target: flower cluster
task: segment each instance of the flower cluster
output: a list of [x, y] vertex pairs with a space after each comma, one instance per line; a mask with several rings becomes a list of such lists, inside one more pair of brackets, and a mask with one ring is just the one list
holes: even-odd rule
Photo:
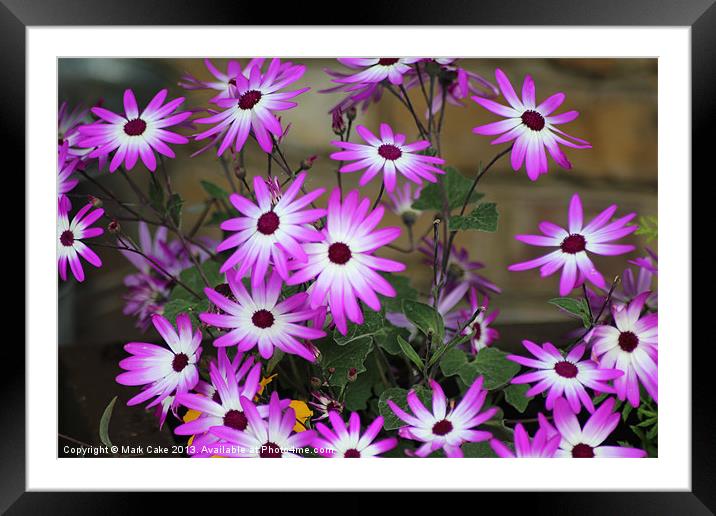
[[[502, 69], [494, 70], [495, 85], [457, 58], [340, 58], [341, 71], [325, 70], [335, 86], [321, 92], [344, 95], [325, 120], [338, 138], [325, 142], [338, 186], [325, 188], [311, 169], [317, 156], [291, 162], [285, 143], [289, 126], [279, 115], [296, 107], [306, 66], [279, 59], [230, 60], [221, 66], [206, 58], [206, 79], [185, 73], [178, 85], [188, 91], [208, 90], [207, 104], [182, 108], [184, 97], [169, 99], [167, 88], [154, 93], [141, 111], [133, 89], [125, 89], [119, 113], [101, 105], [71, 110], [63, 103], [58, 114], [57, 253], [59, 276], [67, 281], [67, 265], [78, 282], [85, 278], [82, 260], [100, 268], [102, 261], [92, 247], [116, 248], [136, 270], [125, 277], [125, 311], [144, 332], [152, 326], [163, 343], [127, 342], [117, 383], [139, 389], [126, 404], [156, 407], [160, 427], [170, 415], [179, 422], [171, 428], [193, 457], [325, 458], [366, 458], [383, 456], [622, 457], [655, 456], [658, 415], [657, 254], [631, 260], [620, 281], [608, 282], [592, 260], [595, 256], [612, 257], [634, 252], [635, 213], [617, 216], [618, 206], [594, 206], [597, 215], [586, 224], [581, 192], [559, 203], [568, 213], [564, 227], [546, 220], [538, 224], [540, 235], [517, 234], [516, 241], [550, 249], [549, 254], [510, 265], [509, 272], [539, 268], [543, 278], [562, 270], [554, 304], [583, 323], [564, 346], [523, 340], [523, 350], [497, 329], [501, 288], [482, 273], [486, 266], [455, 241], [462, 230], [496, 231], [498, 211], [475, 190], [482, 177], [504, 155], [533, 182], [550, 170], [549, 156], [562, 169], [572, 168], [564, 149], [591, 149], [589, 142], [566, 134], [561, 127], [579, 117], [573, 110], [555, 114], [567, 97], [559, 91], [538, 102], [533, 78], [525, 75], [520, 96]], [[497, 137], [491, 143], [504, 146], [473, 178], [464, 177], [441, 151], [441, 130], [450, 117], [445, 106], [465, 107], [467, 99], [504, 119], [473, 128], [471, 133]], [[221, 164], [226, 186], [201, 180], [203, 203], [193, 211], [172, 183], [169, 163], [183, 145], [196, 155], [212, 148]], [[388, 94], [405, 109], [408, 127], [380, 120], [355, 122], [359, 114]], [[128, 202], [103, 183], [106, 166], [126, 183], [137, 199]], [[71, 216], [76, 191], [94, 187], [101, 190]], [[408, 264], [426, 269], [431, 284], [421, 285]], [[618, 424], [623, 420], [640, 431], [624, 438]], [[387, 225], [386, 208], [399, 218], [403, 227]], [[265, 169], [245, 157], [258, 152]], [[419, 233], [420, 218], [430, 218], [426, 231]], [[513, 418], [529, 409], [535, 417]], [[358, 188], [342, 185], [353, 178]], [[360, 179], [344, 175], [361, 171]], [[380, 193], [368, 196], [368, 185]], [[105, 216], [105, 228], [94, 225]]]

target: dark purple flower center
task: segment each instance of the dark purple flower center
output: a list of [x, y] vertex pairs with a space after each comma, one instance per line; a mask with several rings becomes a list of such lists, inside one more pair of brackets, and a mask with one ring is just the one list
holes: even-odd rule
[[74, 237], [73, 232], [69, 230], [65, 230], [60, 236], [60, 241], [63, 246], [69, 247], [73, 245], [74, 241]]
[[138, 136], [144, 133], [147, 125], [145, 121], [139, 118], [137, 118], [127, 122], [124, 126], [124, 131], [127, 135], [132, 136]]
[[334, 401], [330, 401], [326, 406], [326, 410], [329, 411], [333, 410], [338, 412], [342, 412], [342, 406], [338, 403]]
[[247, 418], [243, 412], [238, 410], [232, 409], [227, 412], [224, 416], [223, 421], [225, 426], [241, 431], [243, 431], [247, 426], [248, 422]]
[[436, 422], [432, 429], [433, 434], [441, 436], [445, 435], [449, 433], [453, 430], [453, 426], [451, 422], [446, 419]]
[[328, 256], [330, 261], [337, 264], [341, 265], [347, 263], [351, 258], [352, 254], [350, 248], [345, 243], [338, 242], [331, 244], [328, 250]]
[[275, 443], [268, 441], [260, 448], [259, 455], [260, 458], [281, 458], [282, 454], [279, 446]]
[[172, 363], [172, 367], [175, 372], [180, 372], [187, 366], [189, 361], [189, 357], [184, 353], [179, 353], [174, 356]]
[[259, 328], [263, 329], [271, 327], [274, 323], [275, 319], [273, 315], [270, 311], [263, 309], [256, 311], [252, 316], [252, 321], [255, 326]]
[[558, 375], [567, 378], [573, 378], [577, 376], [579, 370], [576, 365], [570, 362], [566, 361], [561, 361], [555, 364], [554, 369]]
[[390, 66], [398, 62], [400, 58], [380, 58], [378, 62], [379, 65], [384, 66]]
[[584, 251], [586, 247], [586, 239], [580, 234], [571, 234], [565, 238], [560, 245], [561, 250], [565, 253], [571, 254], [575, 254], [579, 252]]
[[378, 149], [379, 155], [385, 159], [393, 161], [398, 159], [402, 156], [402, 152], [399, 148], [394, 145], [390, 144], [382, 144]]
[[480, 323], [475, 323], [472, 328], [473, 330], [473, 338], [476, 340], [480, 340], [480, 339], [482, 335], [482, 329]]
[[348, 449], [350, 450], [346, 450], [344, 454], [344, 458], [360, 458], [361, 456], [360, 452], [356, 449]]
[[530, 129], [534, 131], [539, 131], [543, 129], [545, 125], [545, 119], [541, 114], [536, 111], [532, 110], [526, 110], [521, 116], [522, 123]]
[[595, 455], [592, 447], [584, 443], [580, 443], [574, 446], [571, 453], [573, 458], [594, 458]]
[[618, 340], [619, 347], [624, 351], [629, 352], [633, 352], [639, 344], [639, 339], [637, 335], [630, 331], [626, 331], [620, 333]]
[[251, 109], [261, 100], [262, 96], [261, 92], [256, 90], [249, 90], [240, 96], [238, 104], [241, 109], [246, 110]]
[[259, 232], [265, 235], [270, 235], [274, 233], [278, 228], [281, 221], [274, 211], [270, 211], [261, 215], [258, 220], [257, 224], [257, 228]]

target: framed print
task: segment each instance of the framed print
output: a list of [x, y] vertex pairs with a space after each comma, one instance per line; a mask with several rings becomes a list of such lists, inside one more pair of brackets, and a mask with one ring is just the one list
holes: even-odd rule
[[709, 1], [650, 5], [607, 3], [497, 2], [451, 10], [428, 5], [383, 6], [380, 26], [360, 9], [351, 25], [281, 25], [317, 21], [288, 9], [268, 25], [252, 6], [157, 2], [132, 9], [133, 2], [3, 2], [6, 83], [2, 103], [6, 139], [24, 164], [26, 183], [26, 346], [6, 376], [6, 410], [13, 415], [3, 430], [3, 508], [20, 515], [55, 507], [124, 513], [138, 498], [81, 491], [303, 491], [308, 504], [323, 491], [347, 491], [358, 506], [363, 491], [523, 491], [512, 503], [550, 515], [556, 503], [568, 513], [710, 514], [715, 507], [707, 356], [691, 338], [691, 170], [709, 147], [704, 140], [712, 117], [713, 33], [716, 11]]

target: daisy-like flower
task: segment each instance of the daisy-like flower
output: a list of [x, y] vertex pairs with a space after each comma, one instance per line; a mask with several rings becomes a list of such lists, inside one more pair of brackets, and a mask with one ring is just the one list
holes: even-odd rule
[[92, 119], [87, 108], [79, 105], [70, 111], [67, 102], [62, 102], [58, 111], [58, 147], [63, 147], [66, 143], [68, 157], [73, 158], [82, 158], [92, 150], [91, 148], [82, 148], [78, 146], [78, 142], [81, 136], [77, 128], [81, 125], [92, 123]]
[[497, 455], [502, 458], [550, 458], [554, 457], [560, 445], [561, 437], [559, 433], [550, 433], [547, 429], [540, 426], [532, 439], [524, 428], [522, 424], [518, 423], [514, 429], [514, 451], [509, 448], [502, 442], [494, 438], [490, 440], [490, 445]]
[[251, 295], [245, 288], [238, 274], [228, 274], [228, 282], [235, 301], [228, 298], [213, 289], [205, 288], [205, 292], [210, 301], [225, 313], [201, 313], [200, 318], [204, 323], [221, 328], [229, 329], [230, 331], [214, 340], [214, 346], [219, 347], [238, 345], [238, 351], [245, 352], [256, 346], [263, 359], [271, 359], [275, 347], [286, 353], [298, 355], [311, 362], [315, 361], [315, 355], [297, 339], [319, 339], [327, 334], [320, 329], [309, 327], [299, 324], [314, 317], [314, 310], [305, 309], [307, 294], [302, 292], [293, 295], [279, 302], [283, 283], [278, 273], [273, 271], [266, 283], [262, 281], [253, 285]]
[[319, 417], [314, 418], [315, 421], [319, 421], [328, 418], [330, 412], [343, 413], [344, 405], [339, 401], [328, 394], [325, 394], [321, 392], [311, 392], [312, 397], [317, 401], [311, 401], [308, 403], [320, 413]]
[[337, 412], [331, 411], [328, 416], [331, 422], [332, 428], [322, 423], [317, 423], [316, 428], [322, 437], [317, 437], [312, 444], [322, 456], [330, 458], [364, 458], [375, 457], [392, 449], [397, 446], [397, 438], [384, 439], [377, 442], [373, 442], [382, 428], [384, 419], [379, 415], [368, 427], [361, 437], [360, 416], [355, 412], [351, 413], [347, 426]]
[[394, 192], [396, 184], [397, 174], [401, 174], [414, 183], [421, 185], [423, 179], [433, 183], [437, 182], [436, 174], [444, 174], [443, 170], [434, 165], [445, 164], [442, 158], [417, 153], [430, 147], [430, 142], [422, 140], [407, 145], [405, 135], [393, 132], [392, 128], [383, 122], [380, 126], [380, 137], [377, 137], [365, 127], [360, 125], [356, 126], [357, 133], [366, 141], [368, 145], [342, 141], [333, 141], [332, 144], [344, 149], [330, 155], [332, 159], [340, 161], [354, 161], [343, 165], [339, 170], [342, 174], [367, 169], [363, 174], [359, 182], [360, 186], [364, 186], [380, 172], [383, 171], [383, 181], [388, 192]]
[[191, 409], [201, 412], [200, 416], [192, 421], [182, 424], [175, 429], [176, 435], [197, 435], [192, 444], [199, 449], [204, 444], [215, 442], [217, 438], [213, 434], [207, 433], [211, 426], [225, 426], [241, 431], [246, 429], [248, 422], [240, 403], [240, 396], [253, 400], [258, 391], [261, 374], [261, 364], [255, 363], [251, 356], [239, 367], [240, 360], [243, 356], [240, 352], [237, 356], [239, 361], [229, 361], [224, 349], [220, 348], [218, 365], [212, 361], [209, 365], [209, 371], [213, 393], [211, 397], [194, 393], [182, 393], [177, 395], [177, 403]]
[[196, 140], [202, 140], [225, 131], [224, 139], [218, 148], [217, 154], [221, 155], [232, 143], [236, 152], [241, 151], [251, 129], [262, 150], [270, 154], [273, 149], [272, 135], [278, 139], [283, 133], [280, 123], [273, 112], [294, 108], [298, 103], [287, 101], [310, 89], [306, 88], [288, 92], [278, 92], [283, 88], [299, 79], [305, 71], [305, 66], [293, 65], [289, 68], [285, 68], [279, 59], [273, 59], [264, 75], [257, 65], [250, 68], [248, 78], [241, 74], [235, 76], [236, 84], [229, 97], [215, 99], [215, 103], [224, 110], [212, 116], [195, 120], [201, 124], [217, 124], [211, 128], [196, 135]]
[[549, 390], [546, 401], [546, 408], [552, 411], [556, 399], [565, 396], [575, 414], [579, 412], [582, 404], [590, 413], [595, 412], [592, 400], [585, 387], [601, 393], [614, 393], [614, 388], [606, 383], [622, 376], [622, 372], [612, 368], [601, 368], [591, 360], [582, 360], [587, 346], [583, 343], [578, 345], [565, 356], [549, 342], [545, 343], [542, 347], [528, 340], [524, 340], [523, 345], [536, 359], [515, 355], [508, 355], [507, 359], [527, 367], [537, 370], [517, 376], [510, 380], [512, 384], [536, 383], [527, 391], [526, 396], [530, 397]]
[[470, 336], [470, 347], [473, 354], [477, 354], [480, 350], [492, 345], [499, 337], [499, 332], [490, 326], [499, 314], [499, 310], [495, 310], [488, 314], [489, 299], [486, 295], [482, 304], [478, 303], [478, 294], [475, 288], [471, 286], [468, 296], [469, 308], [446, 313], [444, 316], [446, 326], [457, 329], [471, 319], [475, 313], [479, 310], [478, 315], [473, 319], [471, 324], [463, 329], [461, 334]]
[[561, 437], [560, 449], [556, 452], [555, 457], [562, 458], [568, 457], [579, 458], [642, 458], [646, 456], [646, 452], [640, 449], [627, 447], [613, 446], [603, 446], [602, 444], [619, 424], [621, 414], [613, 412], [615, 403], [614, 398], [607, 398], [590, 417], [582, 428], [569, 403], [563, 398], [555, 400], [554, 423]]
[[58, 148], [58, 164], [57, 187], [57, 191], [58, 199], [67, 194], [78, 184], [78, 179], [73, 176], [79, 162], [78, 158], [69, 155], [69, 144], [66, 142]]
[[306, 172], [298, 174], [291, 185], [274, 205], [275, 195], [268, 188], [263, 178], [258, 176], [254, 178], [254, 188], [257, 204], [237, 194], [232, 194], [229, 199], [242, 216], [224, 221], [221, 225], [222, 230], [236, 232], [219, 244], [217, 248], [218, 253], [238, 246], [238, 249], [225, 261], [220, 270], [225, 273], [238, 264], [238, 274], [241, 278], [251, 269], [253, 285], [263, 280], [269, 265], [273, 265], [283, 279], [288, 279], [288, 257], [300, 262], [306, 262], [307, 256], [300, 244], [304, 242], [315, 242], [321, 240], [321, 234], [310, 224], [326, 214], [325, 209], [304, 209], [325, 191], [321, 187], [297, 199], [306, 177]]
[[[144, 386], [142, 391], [127, 402], [128, 406], [139, 404], [151, 398], [156, 398], [147, 405], [148, 409], [161, 403], [168, 397], [188, 392], [196, 386], [199, 379], [197, 364], [201, 354], [201, 332], [193, 330], [189, 316], [181, 313], [176, 319], [177, 331], [167, 319], [160, 315], [153, 315], [152, 323], [169, 348], [153, 344], [138, 342], [132, 342], [125, 345], [124, 349], [133, 356], [120, 361], [119, 366], [127, 371], [117, 375], [116, 380], [119, 384], [129, 386]], [[176, 397], [172, 403], [173, 410], [177, 407]]]
[[[486, 267], [482, 262], [471, 260], [467, 249], [463, 248], [458, 249], [455, 245], [452, 245], [448, 259], [446, 285], [448, 288], [452, 288], [461, 283], [467, 283], [475, 288], [484, 295], [488, 295], [489, 292], [500, 293], [501, 289], [485, 277], [475, 272]], [[426, 237], [422, 239], [422, 244], [417, 249], [427, 257], [423, 262], [433, 268], [434, 265], [434, 240]], [[443, 257], [443, 246], [442, 242], [438, 242], [438, 257]], [[442, 280], [442, 271], [439, 267], [437, 278], [439, 284]]]
[[311, 287], [309, 295], [312, 309], [328, 304], [337, 328], [344, 336], [347, 331], [347, 319], [357, 324], [362, 324], [364, 319], [357, 298], [375, 311], [380, 311], [380, 301], [375, 293], [394, 298], [397, 291], [376, 271], [399, 272], [405, 269], [405, 264], [372, 255], [375, 250], [399, 237], [401, 228], [389, 227], [373, 231], [383, 217], [384, 209], [381, 205], [370, 212], [371, 202], [370, 198], [360, 198], [358, 190], [351, 191], [341, 203], [341, 189], [334, 189], [329, 199], [326, 227], [321, 231], [322, 242], [302, 244], [308, 259], [304, 262], [296, 261], [294, 267], [298, 270], [286, 281], [290, 286], [306, 282], [315, 277], [316, 281]]
[[83, 240], [100, 236], [105, 231], [101, 227], [91, 227], [104, 213], [103, 209], [90, 210], [94, 207], [90, 203], [80, 209], [70, 222], [69, 218], [68, 207], [61, 199], [58, 203], [57, 240], [57, 254], [59, 275], [63, 281], [67, 281], [67, 267], [68, 263], [73, 274], [77, 281], [83, 282], [85, 276], [80, 257], [84, 258], [87, 262], [96, 267], [101, 267], [102, 262], [98, 255], [86, 245]]
[[169, 90], [164, 89], [158, 92], [140, 114], [134, 93], [130, 88], [124, 92], [124, 116], [100, 107], [92, 107], [92, 112], [102, 119], [103, 123], [96, 123], [78, 127], [82, 137], [79, 144], [86, 147], [96, 147], [88, 156], [92, 158], [104, 156], [116, 151], [110, 162], [109, 171], [114, 172], [123, 162], [126, 170], [132, 170], [140, 157], [145, 166], [153, 172], [156, 168], [156, 158], [154, 151], [173, 159], [176, 155], [166, 143], [183, 144], [188, 142], [187, 138], [165, 129], [181, 123], [191, 115], [190, 111], [174, 112], [184, 101], [183, 96], [164, 104]]
[[647, 291], [651, 292], [646, 302], [647, 309], [656, 310], [658, 306], [658, 295], [656, 291], [652, 289], [652, 281], [657, 272], [656, 263], [656, 255], [651, 251], [647, 249], [650, 255], [628, 261], [639, 268], [636, 278], [631, 268], [625, 269], [622, 275], [619, 288], [615, 289], [612, 297], [617, 301], [623, 304], [627, 304], [634, 300], [637, 296]]
[[593, 336], [593, 352], [603, 367], [612, 367], [624, 372], [624, 376], [615, 380], [614, 384], [619, 400], [628, 400], [632, 406], [637, 407], [640, 403], [639, 383], [643, 386], [649, 395], [658, 403], [658, 313], [640, 315], [651, 292], [644, 292], [627, 305], [613, 305], [612, 310], [615, 326], [601, 325], [596, 327]]
[[399, 435], [404, 438], [424, 442], [415, 452], [418, 457], [425, 457], [442, 447], [447, 457], [463, 457], [461, 445], [466, 442], [477, 442], [489, 440], [493, 434], [473, 429], [487, 421], [498, 411], [496, 406], [480, 412], [487, 394], [487, 390], [482, 390], [483, 378], [479, 376], [466, 392], [463, 398], [453, 410], [447, 411], [447, 400], [441, 387], [436, 381], [430, 380], [432, 392], [432, 411], [427, 410], [413, 389], [407, 394], [407, 402], [414, 415], [409, 414], [391, 400], [386, 401], [398, 418], [409, 425], [400, 428]]
[[586, 279], [599, 288], [606, 289], [606, 284], [602, 275], [596, 268], [588, 256], [588, 252], [600, 255], [615, 256], [633, 251], [636, 246], [613, 244], [609, 243], [632, 233], [639, 228], [635, 225], [627, 225], [637, 214], [631, 213], [612, 222], [609, 221], [618, 208], [613, 204], [598, 215], [587, 225], [583, 225], [583, 211], [580, 196], [575, 193], [571, 199], [569, 210], [569, 219], [568, 230], [549, 222], [543, 222], [538, 225], [544, 235], [515, 235], [517, 240], [534, 246], [557, 247], [558, 249], [540, 258], [508, 266], [509, 271], [522, 271], [539, 267], [542, 277], [549, 276], [561, 268], [562, 272], [559, 291], [561, 296], [566, 296], [576, 287], [581, 286]]
[[509, 80], [502, 70], [496, 68], [495, 77], [502, 94], [510, 105], [504, 106], [489, 99], [476, 96], [471, 97], [474, 101], [491, 112], [506, 118], [505, 120], [475, 127], [472, 132], [483, 135], [500, 135], [491, 144], [497, 144], [514, 141], [514, 147], [511, 153], [511, 165], [515, 171], [521, 170], [524, 162], [529, 179], [535, 181], [540, 175], [548, 172], [548, 164], [545, 147], [557, 164], [566, 169], [571, 169], [571, 164], [559, 145], [564, 145], [572, 148], [583, 149], [591, 148], [590, 142], [568, 135], [556, 126], [575, 120], [580, 114], [576, 111], [570, 111], [557, 115], [551, 115], [564, 102], [565, 94], [560, 92], [549, 97], [539, 105], [536, 104], [534, 82], [530, 75], [525, 76], [522, 92], [522, 100], [518, 97]]
[[223, 441], [209, 447], [212, 455], [232, 457], [287, 458], [296, 458], [300, 457], [299, 451], [314, 441], [317, 433], [313, 430], [307, 430], [293, 434], [293, 429], [296, 423], [296, 415], [294, 409], [290, 407], [283, 409], [277, 393], [273, 392], [270, 398], [267, 421], [262, 417], [254, 403], [245, 397], [240, 396], [240, 402], [247, 421], [247, 428], [243, 432], [227, 426], [217, 426], [210, 428], [210, 432]]
[[412, 70], [412, 64], [421, 60], [421, 58], [338, 58], [338, 61], [349, 68], [359, 70], [358, 72], [341, 78], [334, 79], [335, 82], [344, 83], [379, 83], [386, 79], [391, 83], [395, 85], [399, 85], [403, 83], [403, 76]]

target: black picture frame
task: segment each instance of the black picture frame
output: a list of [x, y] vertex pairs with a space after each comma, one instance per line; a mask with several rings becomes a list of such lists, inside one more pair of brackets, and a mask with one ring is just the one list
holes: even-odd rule
[[[527, 25], [687, 26], [691, 27], [692, 113], [692, 162], [708, 165], [716, 108], [716, 20], [715, 0], [488, 0], [477, 1], [442, 0], [439, 7], [426, 0], [380, 2], [371, 0], [352, 6], [335, 3], [326, 6], [283, 3], [272, 9], [264, 2], [197, 2], [193, 0], [0, 0], [0, 32], [2, 69], [5, 77], [0, 98], [0, 121], [2, 140], [8, 149], [24, 149], [26, 95], [25, 90], [25, 30], [28, 26], [97, 25], [220, 25], [343, 24], [347, 22], [358, 25]], [[500, 504], [498, 497], [508, 497], [510, 510], [541, 514], [669, 514], [698, 515], [716, 513], [716, 443], [712, 431], [713, 397], [708, 382], [712, 376], [708, 350], [713, 344], [710, 339], [692, 346], [692, 492], [480, 494], [477, 509], [491, 503]], [[4, 413], [0, 449], [0, 509], [10, 514], [127, 514], [147, 504], [145, 494], [108, 493], [27, 493], [25, 486], [25, 357], [19, 352], [1, 375]], [[342, 495], [341, 506], [358, 510], [369, 506], [359, 493]], [[270, 503], [272, 512], [285, 503], [296, 510], [306, 504], [273, 496]], [[168, 511], [175, 502], [185, 503], [178, 493], [163, 494], [160, 499]], [[13, 152], [20, 160], [15, 170], [24, 167], [24, 152]], [[692, 329], [685, 328], [684, 341], [674, 345], [685, 346]], [[422, 504], [423, 497], [416, 494], [410, 500]], [[689, 171], [674, 171], [689, 180]], [[401, 501], [404, 510], [410, 510], [410, 502]]]

